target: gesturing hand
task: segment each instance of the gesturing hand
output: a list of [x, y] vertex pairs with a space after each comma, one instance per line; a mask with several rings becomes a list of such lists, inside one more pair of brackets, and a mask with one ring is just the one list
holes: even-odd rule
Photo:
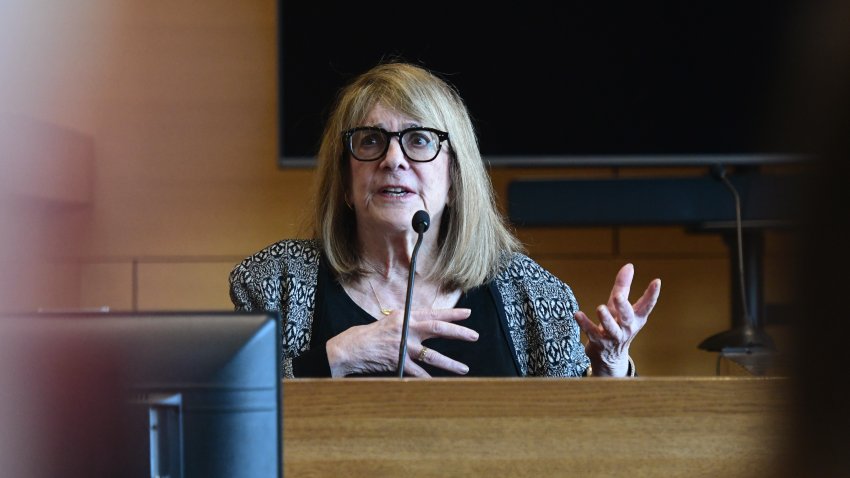
[[591, 361], [594, 375], [607, 376], [623, 376], [627, 375], [629, 346], [636, 335], [645, 324], [659, 297], [661, 286], [661, 280], [657, 278], [651, 281], [644, 293], [634, 304], [630, 304], [628, 297], [634, 274], [634, 265], [626, 264], [619, 270], [607, 303], [597, 307], [596, 312], [599, 324], [594, 323], [581, 311], [575, 312], [575, 319], [588, 338], [586, 351]]
[[[351, 327], [328, 341], [326, 345], [331, 372], [334, 377], [357, 374], [395, 371], [397, 368], [403, 318], [402, 311], [395, 311], [387, 317], [367, 325]], [[426, 339], [437, 337], [470, 341], [477, 341], [478, 333], [473, 330], [452, 322], [469, 318], [471, 309], [456, 308], [454, 309], [420, 310], [411, 310], [407, 344], [408, 359], [405, 360], [404, 372], [409, 375], [420, 377], [430, 376], [415, 360], [420, 359], [430, 365], [460, 374], [465, 374], [468, 370], [468, 366], [429, 348], [424, 354], [422, 343]]]

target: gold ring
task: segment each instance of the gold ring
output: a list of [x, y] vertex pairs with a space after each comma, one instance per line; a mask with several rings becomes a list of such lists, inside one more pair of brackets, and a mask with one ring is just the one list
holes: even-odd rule
[[427, 347], [423, 346], [422, 347], [417, 357], [417, 361], [424, 362], [425, 362], [426, 355], [429, 349]]

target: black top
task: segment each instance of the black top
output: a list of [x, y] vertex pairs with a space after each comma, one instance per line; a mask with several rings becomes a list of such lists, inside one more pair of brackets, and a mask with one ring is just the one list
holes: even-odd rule
[[[429, 348], [467, 365], [469, 369], [467, 376], [473, 377], [492, 376], [507, 377], [520, 375], [502, 321], [497, 311], [497, 300], [491, 287], [483, 285], [462, 294], [455, 307], [472, 309], [470, 317], [456, 323], [472, 329], [479, 333], [479, 339], [475, 342], [437, 338], [425, 340], [423, 344]], [[377, 320], [356, 304], [347, 294], [341, 285], [322, 262], [319, 267], [316, 298], [310, 350], [293, 359], [293, 372], [296, 377], [329, 377], [330, 373], [325, 344], [328, 340], [351, 327], [373, 323]], [[459, 376], [451, 372], [419, 363], [432, 376]], [[398, 376], [396, 371], [367, 375], [375, 377], [389, 377]]]

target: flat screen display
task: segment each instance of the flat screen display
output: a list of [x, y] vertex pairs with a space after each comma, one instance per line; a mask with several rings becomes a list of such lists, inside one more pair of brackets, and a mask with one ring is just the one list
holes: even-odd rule
[[278, 477], [282, 470], [280, 341], [279, 316], [271, 313], [189, 312], [159, 313], [49, 313], [0, 317], [0, 417], [5, 425], [0, 435], [0, 453], [8, 476], [46, 477], [50, 476], [195, 477]]
[[783, 77], [794, 11], [791, 0], [743, 2], [555, 2], [533, 1], [448, 7], [440, 3], [339, 3], [323, 1], [300, 2], [279, 0], [279, 165], [284, 166], [311, 165], [317, 151], [322, 128], [337, 90], [355, 76], [384, 59], [399, 58], [428, 67], [454, 84], [466, 101], [478, 133], [483, 154], [492, 164], [531, 163], [540, 158], [606, 155], [756, 154], [770, 150], [769, 121], [779, 106], [776, 101]]

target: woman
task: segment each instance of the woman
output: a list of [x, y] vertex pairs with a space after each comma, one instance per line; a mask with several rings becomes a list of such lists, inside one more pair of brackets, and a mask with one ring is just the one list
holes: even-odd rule
[[[654, 279], [634, 306], [627, 301], [634, 268], [628, 264], [618, 272], [608, 303], [597, 308], [598, 325], [581, 312], [569, 287], [526, 256], [496, 209], [493, 192], [466, 107], [454, 88], [423, 68], [401, 62], [376, 65], [341, 91], [325, 129], [319, 152], [313, 241], [284, 240], [270, 246], [237, 265], [230, 275], [231, 297], [237, 310], [276, 310], [283, 316], [283, 368], [285, 377], [314, 376], [393, 375], [397, 367], [410, 259], [417, 238], [410, 221], [417, 210], [427, 210], [432, 221], [418, 253], [404, 372], [409, 375], [544, 376], [632, 376], [636, 371], [628, 355], [630, 343], [646, 321], [660, 293], [660, 280]], [[579, 327], [589, 336], [587, 346], [581, 345]]]

